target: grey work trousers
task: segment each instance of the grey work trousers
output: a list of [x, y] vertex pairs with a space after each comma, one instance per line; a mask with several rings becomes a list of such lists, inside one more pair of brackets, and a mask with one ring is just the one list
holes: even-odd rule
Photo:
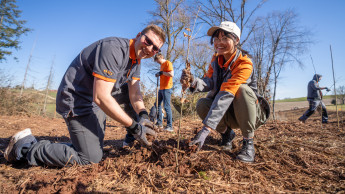
[[323, 108], [322, 109], [322, 122], [327, 122], [328, 120], [328, 115], [326, 107], [324, 103], [320, 100], [314, 100], [308, 99], [309, 105], [309, 109], [298, 119], [304, 121], [308, 119], [316, 110], [319, 107]]
[[[69, 164], [74, 164], [85, 165], [93, 163], [97, 163], [101, 161], [103, 154], [103, 145], [106, 122], [106, 114], [100, 109], [87, 115], [71, 117], [71, 116], [65, 119], [66, 124], [68, 128], [72, 144], [66, 143], [52, 143], [46, 140], [42, 140], [32, 145], [26, 157], [30, 165], [42, 165], [62, 167]], [[124, 85], [122, 88], [112, 93], [113, 97], [117, 100], [118, 103], [124, 105], [124, 109], [127, 114], [136, 120], [138, 120], [138, 116], [135, 112], [130, 103], [128, 93], [128, 86]]]
[[[225, 132], [227, 127], [233, 129], [240, 128], [240, 129], [244, 138], [254, 138], [254, 131], [264, 123], [266, 119], [266, 115], [258, 103], [257, 97], [252, 89], [246, 84], [242, 84], [237, 92], [233, 101], [231, 105], [222, 118], [217, 127], [216, 130], [221, 133]], [[197, 101], [196, 110], [201, 119], [205, 119], [208, 113], [213, 102], [213, 99], [209, 98], [202, 98]]]

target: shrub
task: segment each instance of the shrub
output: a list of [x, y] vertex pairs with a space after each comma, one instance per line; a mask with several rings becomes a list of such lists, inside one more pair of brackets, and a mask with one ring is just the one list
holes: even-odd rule
[[35, 97], [33, 96], [25, 96], [19, 97], [19, 96], [18, 92], [12, 89], [8, 88], [0, 88], [0, 114], [3, 115], [29, 115], [29, 116], [33, 113], [34, 109], [33, 104]]

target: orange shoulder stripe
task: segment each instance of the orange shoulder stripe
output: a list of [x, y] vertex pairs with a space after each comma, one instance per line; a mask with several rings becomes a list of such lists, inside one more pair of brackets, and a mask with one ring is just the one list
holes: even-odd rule
[[93, 72], [92, 76], [93, 74], [93, 76], [108, 82], [112, 82], [115, 83], [116, 81], [116, 79], [113, 79], [105, 77], [94, 72]]

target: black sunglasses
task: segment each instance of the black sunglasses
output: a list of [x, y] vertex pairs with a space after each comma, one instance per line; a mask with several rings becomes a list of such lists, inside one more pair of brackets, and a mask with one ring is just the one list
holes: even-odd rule
[[153, 51], [157, 53], [162, 51], [155, 45], [153, 43], [151, 39], [146, 36], [148, 35], [143, 34], [145, 37], [144, 43], [148, 46], [154, 45], [153, 46]]

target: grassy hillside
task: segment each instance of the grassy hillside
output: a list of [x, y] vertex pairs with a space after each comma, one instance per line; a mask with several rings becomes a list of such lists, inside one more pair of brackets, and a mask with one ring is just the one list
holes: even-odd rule
[[[300, 97], [298, 98], [289, 98], [278, 100], [275, 101], [277, 102], [291, 102], [306, 101], [307, 99], [307, 97]], [[330, 99], [334, 98], [334, 95], [326, 95], [328, 96], [323, 96], [323, 99]]]
[[[0, 108], [2, 114], [13, 115], [23, 114], [28, 115], [43, 115], [49, 117], [56, 117], [55, 108], [56, 94], [57, 92], [53, 90], [48, 92], [48, 95], [46, 99], [46, 91], [42, 91], [31, 89], [24, 89], [22, 95], [20, 95], [20, 89], [16, 88], [0, 88]], [[46, 107], [44, 105], [46, 100]]]

